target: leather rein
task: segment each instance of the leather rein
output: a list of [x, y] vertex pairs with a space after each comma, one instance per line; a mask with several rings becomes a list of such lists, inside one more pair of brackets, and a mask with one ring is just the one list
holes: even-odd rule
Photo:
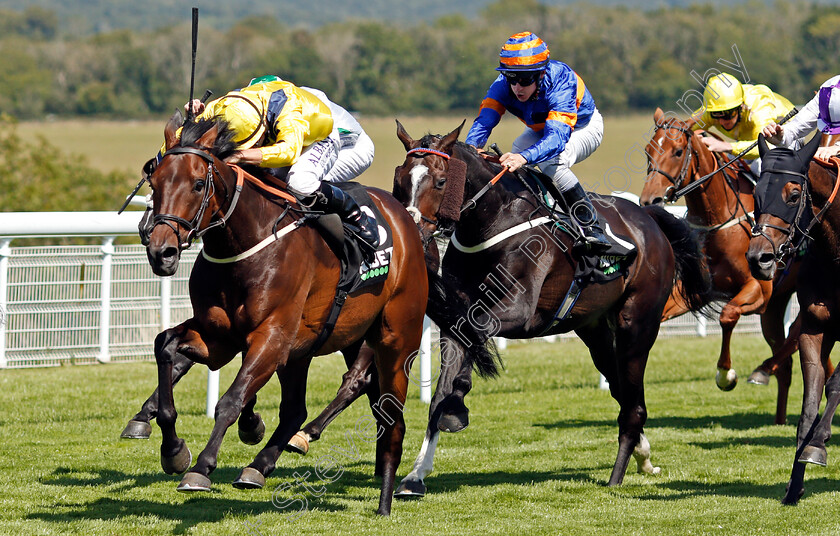
[[[722, 172], [738, 159], [733, 159], [719, 167], [715, 157], [715, 169], [710, 173], [683, 187], [683, 183], [692, 167], [692, 162], [695, 157], [695, 151], [692, 145], [692, 138], [694, 134], [691, 129], [675, 125], [671, 123], [657, 123], [654, 130], [674, 129], [682, 133], [686, 138], [685, 154], [680, 171], [675, 177], [650, 163], [648, 178], [654, 173], [658, 173], [666, 177], [673, 184], [665, 190], [664, 196], [668, 203], [673, 203], [702, 185], [715, 175]], [[750, 214], [739, 198], [739, 193], [728, 176], [724, 173], [722, 174], [730, 190], [734, 193], [737, 204], [745, 214], [736, 221], [737, 209], [724, 222], [707, 227], [698, 227], [707, 232], [714, 231], [729, 227], [733, 222], [748, 221], [750, 226], [754, 225]]]
[[[212, 229], [224, 227], [236, 208], [246, 179], [269, 193], [282, 198], [291, 203], [298, 202], [291, 194], [268, 185], [248, 173], [240, 167], [232, 164], [225, 164], [236, 173], [236, 180], [232, 196], [224, 181], [220, 180], [225, 192], [225, 199], [211, 217], [217, 216], [221, 211], [224, 204], [230, 200], [229, 207], [225, 213], [202, 229], [198, 229], [211, 200], [216, 195], [216, 185], [213, 176], [220, 177], [219, 170], [216, 165], [216, 158], [206, 151], [192, 147], [174, 147], [165, 152], [163, 157], [188, 154], [198, 156], [207, 162], [206, 182], [201, 203], [196, 213], [190, 221], [176, 215], [166, 213], [153, 215], [153, 224], [149, 233], [158, 225], [166, 225], [174, 232], [182, 249], [189, 249], [194, 242]], [[188, 231], [186, 237], [182, 239], [179, 228], [184, 226]], [[149, 177], [144, 177], [138, 186], [142, 185]]]

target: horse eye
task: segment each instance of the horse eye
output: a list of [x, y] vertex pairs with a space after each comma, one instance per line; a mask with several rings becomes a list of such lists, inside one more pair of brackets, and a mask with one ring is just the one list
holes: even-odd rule
[[436, 180], [435, 187], [436, 189], [440, 189], [443, 188], [446, 182], [446, 178], [444, 176], [443, 178], [439, 178]]
[[205, 181], [202, 179], [200, 179], [195, 182], [194, 189], [195, 192], [199, 192], [202, 191], [205, 185]]
[[793, 190], [787, 200], [788, 205], [789, 204], [798, 204], [801, 197], [801, 192], [797, 190]]
[[683, 149], [681, 148], [679, 149], [677, 149], [674, 154], [675, 154], [676, 157], [681, 157], [683, 153]]

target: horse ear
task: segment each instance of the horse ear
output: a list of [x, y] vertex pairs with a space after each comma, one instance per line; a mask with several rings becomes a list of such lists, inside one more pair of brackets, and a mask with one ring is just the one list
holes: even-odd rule
[[765, 138], [763, 134], [759, 134], [757, 144], [758, 142], [759, 156], [763, 159], [765, 154], [770, 150], [766, 142]]
[[183, 118], [180, 111], [176, 110], [172, 117], [168, 121], [165, 126], [164, 132], [165, 144], [166, 148], [168, 149], [176, 145], [177, 141], [176, 133], [178, 128], [180, 128], [183, 124]]
[[395, 119], [397, 127], [397, 135], [400, 140], [403, 144], [406, 150], [407, 151], [411, 149], [415, 141], [410, 136], [399, 121]]
[[821, 139], [821, 135], [814, 135], [812, 139], [803, 147], [797, 152], [797, 154], [803, 164], [807, 167], [810, 163], [820, 145]]
[[219, 132], [219, 123], [216, 123], [201, 136], [198, 141], [198, 144], [204, 147], [213, 147]]
[[451, 132], [445, 136], [441, 142], [440, 148], [445, 152], [451, 154], [452, 147], [458, 139], [461, 131], [467, 119], [464, 119], [460, 125], [455, 129]]
[[654, 113], [653, 119], [656, 124], [660, 124], [659, 123], [664, 114], [663, 110], [659, 107], [657, 107]]

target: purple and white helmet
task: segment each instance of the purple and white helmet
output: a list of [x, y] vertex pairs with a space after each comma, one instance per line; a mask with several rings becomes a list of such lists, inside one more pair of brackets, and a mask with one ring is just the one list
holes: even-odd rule
[[828, 134], [836, 134], [840, 133], [840, 75], [831, 78], [822, 84], [819, 90], [819, 112], [817, 125], [821, 132]]

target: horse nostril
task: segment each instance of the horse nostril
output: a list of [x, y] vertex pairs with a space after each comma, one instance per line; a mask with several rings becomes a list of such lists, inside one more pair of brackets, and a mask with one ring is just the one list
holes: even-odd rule
[[177, 257], [178, 253], [178, 249], [175, 247], [166, 247], [161, 253], [161, 259], [169, 259], [175, 257]]
[[764, 252], [759, 255], [758, 260], [759, 264], [764, 266], [772, 264], [775, 260], [774, 254], [770, 252]]
[[655, 197], [642, 203], [645, 206], [653, 205], [658, 206], [662, 206], [664, 205], [664, 201], [663, 197]]

